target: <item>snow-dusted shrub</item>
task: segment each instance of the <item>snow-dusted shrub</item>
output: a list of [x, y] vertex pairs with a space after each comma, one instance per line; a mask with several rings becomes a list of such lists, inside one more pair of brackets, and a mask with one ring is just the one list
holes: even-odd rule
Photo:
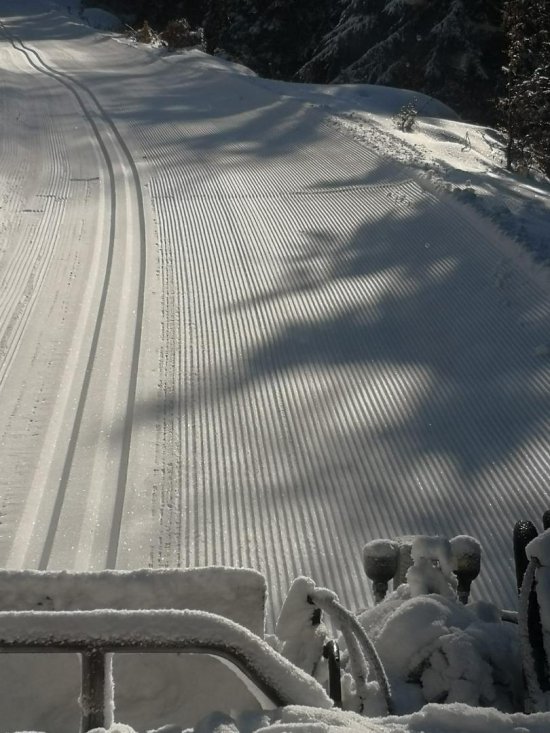
[[394, 117], [393, 121], [397, 128], [405, 132], [409, 132], [413, 130], [418, 114], [416, 99], [404, 105], [403, 105]]
[[139, 43], [150, 44], [159, 43], [159, 35], [152, 29], [147, 20], [145, 20], [142, 26], [137, 28], [128, 27], [126, 35]]
[[198, 45], [202, 43], [202, 36], [201, 32], [192, 30], [188, 21], [184, 18], [180, 18], [169, 22], [164, 30], [160, 35], [161, 40], [170, 48], [177, 49], [190, 47]]

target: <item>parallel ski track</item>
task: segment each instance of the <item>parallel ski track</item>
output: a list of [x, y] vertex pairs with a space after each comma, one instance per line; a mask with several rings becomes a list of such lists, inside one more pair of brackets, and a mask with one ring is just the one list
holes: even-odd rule
[[41, 291], [42, 286], [49, 271], [56, 251], [56, 244], [60, 227], [64, 214], [64, 207], [58, 204], [66, 199], [69, 189], [69, 184], [66, 167], [63, 163], [65, 148], [62, 138], [53, 128], [49, 137], [51, 150], [49, 183], [47, 189], [51, 193], [41, 199], [41, 203], [44, 207], [44, 214], [37, 225], [33, 224], [26, 227], [19, 252], [8, 262], [0, 280], [0, 322], [4, 329], [0, 337], [0, 389], [8, 372]]
[[[453, 314], [459, 329], [471, 317], [465, 304], [476, 301], [497, 261], [496, 253], [484, 239], [483, 229], [410, 180], [385, 184], [317, 187], [318, 171], [314, 163], [292, 167], [238, 163], [233, 177], [226, 149], [208, 159], [208, 169], [200, 176], [202, 161], [185, 152], [185, 145], [174, 146], [174, 131], [163, 128], [147, 132], [144, 148], [163, 149], [163, 159], [151, 188], [159, 235], [162, 276], [167, 298], [180, 300], [181, 317], [172, 303], [174, 327], [182, 329], [179, 344], [180, 394], [173, 399], [183, 460], [177, 479], [182, 488], [181, 512], [181, 556], [183, 564], [223, 563], [254, 566], [266, 573], [274, 607], [278, 607], [291, 578], [304, 570], [342, 590], [348, 604], [364, 605], [366, 590], [360, 567], [360, 544], [376, 536], [394, 536], [407, 532], [460, 532], [462, 527], [490, 543], [490, 597], [512, 601], [509, 536], [503, 531], [520, 513], [535, 516], [547, 498], [544, 488], [550, 467], [548, 445], [542, 433], [531, 437], [529, 451], [477, 477], [475, 491], [464, 485], [464, 477], [443, 453], [426, 453], [414, 430], [415, 409], [410, 392], [425, 407], [424, 419], [437, 423], [429, 371], [418, 365], [416, 371], [371, 367], [359, 361], [339, 365], [336, 379], [308, 361], [293, 370], [274, 352], [264, 374], [251, 379], [242, 356], [253, 352], [265, 335], [291, 323], [313, 323], [332, 314], [356, 316], [357, 306], [367, 307], [383, 292], [394, 302], [413, 295], [418, 284], [404, 272], [373, 272], [357, 278], [346, 277], [346, 260], [334, 266], [334, 242], [318, 240], [316, 261], [308, 264], [322, 276], [325, 263], [332, 263], [331, 282], [285, 295], [285, 284], [275, 276], [280, 264], [295, 259], [296, 222], [313, 231], [318, 226], [322, 199], [345, 231], [373, 227], [383, 219], [388, 247], [404, 241], [421, 251], [426, 237], [418, 228], [408, 233], [399, 216], [404, 206], [418, 207], [437, 215], [445, 255], [428, 263], [422, 284], [444, 276], [458, 251], [474, 263], [461, 280], [464, 309]], [[505, 439], [506, 417], [494, 415], [489, 431], [483, 405], [473, 404], [452, 437], [463, 441], [467, 424], [472, 446], [490, 455], [493, 443]], [[502, 356], [504, 330], [495, 296], [484, 305], [495, 328], [487, 345]], [[370, 440], [365, 454], [365, 435], [351, 428], [364, 424], [404, 430], [399, 446], [388, 436]], [[439, 404], [451, 399], [459, 384], [437, 381]], [[548, 394], [550, 373], [543, 370], [532, 375], [532, 387]], [[452, 354], [459, 375], [471, 371], [468, 352]], [[532, 299], [531, 317], [549, 319], [549, 305]], [[417, 333], [404, 331], [401, 335], [406, 352], [415, 354]], [[512, 368], [502, 389], [521, 389], [521, 369], [515, 378]], [[249, 302], [235, 317], [220, 317], [229, 304]], [[289, 492], [299, 482], [304, 490], [295, 502]], [[328, 394], [334, 397], [328, 410], [317, 402]], [[533, 422], [543, 420], [542, 408], [532, 407]], [[357, 144], [349, 143], [346, 153], [357, 156]], [[508, 355], [520, 367], [525, 355]], [[215, 127], [203, 123], [200, 136]], [[437, 328], [425, 326], [437, 340]], [[524, 284], [524, 294], [529, 301], [529, 284]], [[520, 501], [516, 490], [526, 488]], [[282, 489], [280, 501], [273, 490]]]
[[110, 184], [111, 207], [110, 212], [111, 219], [107, 261], [97, 318], [92, 338], [86, 369], [61, 478], [38, 568], [46, 569], [50, 558], [68, 484], [86, 403], [104, 317], [115, 247], [115, 223], [117, 211], [115, 176], [112, 160], [94, 117], [95, 112], [89, 109], [79, 89], [91, 100], [103, 122], [110, 128], [119, 147], [131, 170], [135, 197], [138, 207], [139, 247], [139, 267], [138, 286], [130, 377], [129, 381], [115, 505], [106, 563], [106, 567], [115, 567], [124, 505], [136, 394], [143, 322], [145, 279], [146, 275], [146, 249], [144, 208], [140, 179], [134, 160], [126, 144], [115, 125], [94, 94], [81, 82], [47, 64], [35, 49], [29, 47], [0, 21], [0, 28], [15, 50], [20, 51], [35, 70], [54, 79], [65, 87], [75, 98], [91, 128], [105, 162]]

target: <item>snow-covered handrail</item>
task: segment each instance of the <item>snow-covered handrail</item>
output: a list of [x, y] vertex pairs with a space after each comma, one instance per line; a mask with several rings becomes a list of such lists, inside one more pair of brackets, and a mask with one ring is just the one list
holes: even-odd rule
[[363, 628], [352, 613], [339, 603], [334, 593], [323, 589], [316, 589], [307, 593], [313, 604], [332, 617], [344, 636], [350, 655], [350, 662], [357, 687], [357, 691], [362, 708], [366, 707], [367, 687], [366, 689], [368, 669], [366, 662], [370, 664], [374, 672], [374, 676], [380, 687], [386, 704], [387, 714], [392, 714], [393, 708], [390, 686], [382, 664], [374, 646]]
[[89, 679], [92, 674], [105, 675], [105, 655], [114, 652], [181, 652], [206, 653], [226, 658], [246, 674], [275, 705], [296, 704], [330, 709], [332, 702], [323, 689], [313, 678], [289, 662], [264, 641], [240, 625], [223, 617], [205, 612], [181, 610], [125, 611], [108, 609], [92, 611], [46, 611], [0, 612], [0, 652], [75, 652], [83, 655], [83, 686], [81, 700], [83, 724], [82, 731], [103, 726], [104, 720], [106, 679], [99, 684]]

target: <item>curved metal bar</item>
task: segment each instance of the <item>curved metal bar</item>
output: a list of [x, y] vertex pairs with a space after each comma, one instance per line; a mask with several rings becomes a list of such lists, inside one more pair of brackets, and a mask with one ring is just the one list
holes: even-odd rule
[[[362, 652], [360, 656], [371, 664], [373, 669], [375, 678], [378, 682], [384, 697], [388, 715], [393, 713], [393, 704], [389, 682], [381, 661], [373, 644], [355, 616], [348, 610], [334, 597], [327, 597], [326, 593], [318, 593], [314, 591], [309, 594], [316, 605], [335, 619], [344, 636], [349, 633], [355, 636], [356, 642]], [[360, 677], [356, 681], [358, 686], [362, 686], [363, 670], [357, 672]]]
[[[240, 670], [277, 706], [294, 704], [326, 708], [332, 707], [332, 702], [324, 690], [312, 677], [293, 665], [253, 633], [236, 623], [215, 614], [193, 611], [121, 611], [109, 610], [65, 612], [61, 611], [19, 612], [0, 612], [0, 651], [14, 653], [77, 653], [97, 658], [113, 652], [138, 653], [179, 652], [202, 653], [225, 658]], [[83, 710], [83, 721], [93, 720], [95, 728], [102, 715], [98, 711], [104, 710], [105, 686], [86, 679], [82, 682], [85, 690], [93, 689], [93, 693], [85, 696], [89, 710]], [[87, 670], [99, 667], [87, 663], [82, 666]]]

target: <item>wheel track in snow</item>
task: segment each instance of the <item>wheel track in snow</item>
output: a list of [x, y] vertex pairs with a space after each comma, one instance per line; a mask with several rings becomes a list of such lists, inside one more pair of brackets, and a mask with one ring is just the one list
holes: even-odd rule
[[[117, 213], [116, 180], [112, 154], [109, 149], [115, 150], [120, 160], [125, 160], [130, 167], [134, 213], [137, 209], [139, 250], [139, 269], [130, 365], [122, 440], [116, 485], [116, 493], [105, 561], [106, 567], [114, 567], [116, 563], [125, 496], [137, 384], [143, 319], [146, 256], [143, 200], [138, 172], [130, 152], [114, 123], [93, 93], [82, 82], [48, 65], [36, 50], [28, 46], [0, 21], [0, 29], [9, 40], [15, 50], [21, 52], [35, 70], [50, 77], [60, 83], [72, 94], [91, 128], [100, 150], [106, 167], [110, 183], [110, 227], [107, 260], [100, 301], [81, 390], [62, 472], [38, 564], [38, 569], [46, 569], [50, 561], [66, 496], [84, 415], [89, 397], [89, 391], [103, 326], [115, 254], [115, 225]], [[35, 524], [38, 508], [38, 501], [35, 507], [29, 507], [31, 517], [27, 516], [26, 525], [19, 534], [21, 544], [30, 526]], [[131, 206], [127, 198], [126, 205]]]

